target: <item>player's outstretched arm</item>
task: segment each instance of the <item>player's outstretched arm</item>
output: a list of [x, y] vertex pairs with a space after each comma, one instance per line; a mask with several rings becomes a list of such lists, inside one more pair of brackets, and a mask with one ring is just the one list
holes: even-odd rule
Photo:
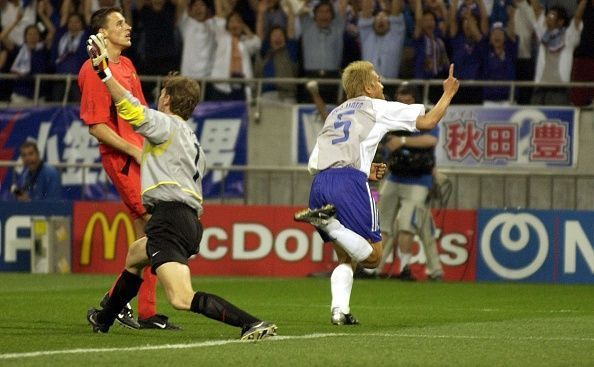
[[133, 97], [131, 93], [122, 86], [112, 75], [110, 71], [105, 39], [101, 33], [95, 35], [91, 35], [87, 41], [87, 51], [95, 71], [107, 88], [116, 106], [119, 116], [134, 126], [138, 126], [145, 121], [144, 108], [137, 99]]
[[429, 130], [435, 127], [437, 124], [443, 117], [453, 98], [457, 92], [459, 87], [459, 81], [454, 76], [454, 64], [451, 64], [449, 70], [449, 76], [443, 83], [444, 91], [440, 99], [431, 111], [430, 111], [425, 115], [418, 117], [416, 121], [416, 128], [422, 130]]

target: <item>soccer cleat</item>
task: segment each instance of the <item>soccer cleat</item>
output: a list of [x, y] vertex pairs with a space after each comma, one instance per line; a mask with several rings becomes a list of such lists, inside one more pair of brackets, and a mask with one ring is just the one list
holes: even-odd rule
[[168, 317], [164, 315], [159, 314], [155, 314], [149, 318], [143, 320], [139, 319], [138, 322], [140, 326], [140, 329], [153, 329], [174, 330], [180, 330], [180, 327], [168, 321]]
[[110, 326], [108, 325], [102, 324], [97, 321], [97, 314], [101, 311], [94, 308], [92, 308], [87, 311], [87, 320], [91, 326], [94, 333], [107, 333], [109, 330]]
[[[139, 323], [134, 319], [133, 312], [131, 307], [128, 302], [117, 316], [116, 319], [122, 326], [133, 329], [139, 329], [140, 327]], [[104, 308], [106, 303], [109, 298], [109, 294], [105, 294], [104, 298], [100, 301], [100, 306]]]
[[359, 321], [350, 313], [344, 314], [346, 313], [341, 312], [339, 308], [337, 307], [336, 307], [332, 309], [331, 322], [332, 324], [337, 325], [358, 325]]
[[305, 209], [298, 212], [294, 214], [294, 220], [296, 221], [309, 223], [316, 227], [324, 226], [328, 224], [328, 220], [336, 214], [336, 208], [332, 204], [328, 204], [320, 208], [314, 209]]
[[413, 276], [409, 266], [407, 264], [396, 278], [403, 281], [416, 281], [417, 279]]
[[244, 326], [242, 329], [240, 340], [245, 341], [256, 341], [273, 336], [277, 335], [277, 326], [273, 323], [265, 321], [260, 321]]

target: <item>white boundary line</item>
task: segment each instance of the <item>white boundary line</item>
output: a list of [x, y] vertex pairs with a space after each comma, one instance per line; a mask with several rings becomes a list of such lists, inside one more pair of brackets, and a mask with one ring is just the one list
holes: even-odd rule
[[[594, 337], [543, 337], [521, 336], [483, 336], [461, 335], [443, 335], [421, 334], [367, 333], [316, 333], [312, 334], [289, 336], [275, 336], [262, 342], [312, 339], [332, 337], [342, 337], [347, 336], [358, 337], [362, 336], [383, 337], [441, 339], [491, 340], [524, 341], [556, 341], [579, 342], [594, 342]], [[233, 344], [245, 343], [247, 342], [236, 339], [229, 339], [227, 340], [216, 340], [197, 343], [181, 344], [148, 345], [133, 347], [103, 348], [92, 348], [86, 349], [80, 348], [74, 349], [17, 353], [0, 354], [0, 360], [38, 357], [60, 355], [91, 353], [126, 352], [177, 349], [187, 349], [208, 347]]]

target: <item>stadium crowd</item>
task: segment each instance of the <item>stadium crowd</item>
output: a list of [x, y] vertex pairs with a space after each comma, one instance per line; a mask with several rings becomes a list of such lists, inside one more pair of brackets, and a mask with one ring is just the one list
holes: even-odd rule
[[[341, 70], [351, 61], [361, 59], [371, 61], [384, 79], [443, 79], [450, 63], [456, 63], [457, 78], [461, 80], [515, 80], [548, 83], [594, 80], [594, 0], [317, 0], [313, 1], [291, 0], [0, 0], [0, 72], [19, 75], [15, 80], [3, 79], [0, 85], [0, 100], [25, 103], [33, 98], [34, 84], [31, 76], [39, 73], [76, 74], [87, 57], [85, 50], [90, 14], [101, 7], [120, 6], [132, 28], [133, 47], [128, 52], [141, 75], [165, 75], [172, 70], [180, 70], [181, 75], [193, 78], [267, 78], [300, 77], [315, 79], [338, 78]], [[515, 103], [591, 106], [594, 93], [592, 89], [572, 88], [569, 94], [566, 89], [544, 88], [520, 88], [515, 95]], [[509, 87], [462, 87], [453, 103], [479, 104], [485, 102], [504, 103], [509, 100]], [[278, 82], [263, 85], [263, 96], [285, 101], [309, 102], [309, 95], [302, 86]], [[242, 83], [215, 83], [206, 89], [207, 100], [241, 100], [253, 91]], [[64, 82], [42, 83], [41, 96], [50, 101], [61, 101], [65, 92]], [[336, 102], [338, 85], [320, 83], [320, 93], [327, 102]], [[67, 98], [74, 103], [80, 99], [78, 88], [74, 83]], [[143, 83], [146, 97], [152, 102], [154, 85]], [[441, 92], [439, 87], [429, 94], [433, 103]], [[387, 87], [386, 96], [395, 94]]]

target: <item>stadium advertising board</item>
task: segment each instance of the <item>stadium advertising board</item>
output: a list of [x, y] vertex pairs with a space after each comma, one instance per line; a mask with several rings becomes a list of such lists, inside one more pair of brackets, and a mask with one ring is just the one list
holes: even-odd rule
[[31, 226], [33, 218], [56, 216], [71, 216], [71, 202], [59, 201], [47, 201], [45, 202], [2, 202], [0, 206], [0, 271], [31, 271], [31, 260], [32, 234]]
[[576, 166], [578, 134], [577, 121], [578, 113], [575, 108], [553, 107], [555, 108], [513, 107], [450, 106], [441, 123], [439, 142], [436, 151], [438, 167], [490, 168], [503, 166], [509, 168], [543, 168], [547, 167], [570, 168]]
[[[0, 160], [19, 160], [19, 146], [28, 139], [36, 139], [42, 157], [47, 163], [91, 164], [100, 162], [101, 158], [96, 139], [89, 134], [88, 129], [79, 118], [79, 108], [74, 106], [18, 109], [5, 109], [0, 111]], [[204, 102], [195, 110], [190, 121], [208, 157], [208, 164], [214, 166], [245, 165], [247, 160], [247, 118], [245, 102]], [[117, 193], [103, 170], [99, 168], [83, 168], [79, 166], [74, 166], [62, 172], [63, 197], [72, 200], [118, 200]], [[243, 195], [243, 173], [210, 170], [203, 179], [203, 192], [206, 197], [219, 197], [222, 187], [226, 197], [239, 197]], [[11, 200], [10, 186], [15, 180], [15, 169], [0, 168], [0, 200]], [[16, 173], [20, 174], [23, 168], [17, 168]]]
[[594, 279], [594, 211], [547, 211], [525, 210], [513, 211], [491, 210], [478, 210], [478, 239], [477, 280], [489, 280], [574, 283], [592, 283]]
[[[204, 232], [199, 255], [188, 263], [194, 275], [246, 275], [269, 276], [304, 276], [331, 271], [336, 266], [332, 246], [323, 243], [316, 231], [309, 225], [292, 221], [293, 213], [300, 208], [291, 207], [207, 205], [202, 219]], [[73, 236], [72, 267], [74, 272], [116, 273], [122, 270], [127, 244], [133, 241], [132, 222], [122, 204], [115, 203], [76, 202], [73, 211]], [[474, 211], [453, 211], [438, 218], [438, 224], [444, 229], [441, 238], [441, 258], [446, 270], [446, 280], [474, 280], [473, 239], [475, 216]]]

